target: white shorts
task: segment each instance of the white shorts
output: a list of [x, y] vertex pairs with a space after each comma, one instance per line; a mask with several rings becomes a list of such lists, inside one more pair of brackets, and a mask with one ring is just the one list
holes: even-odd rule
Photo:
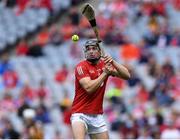
[[75, 121], [80, 121], [84, 123], [86, 128], [87, 133], [89, 134], [93, 134], [100, 133], [104, 132], [108, 130], [106, 125], [105, 120], [102, 114], [94, 115], [85, 114], [81, 113], [74, 113], [73, 115], [72, 113], [71, 120], [71, 121], [72, 126]]

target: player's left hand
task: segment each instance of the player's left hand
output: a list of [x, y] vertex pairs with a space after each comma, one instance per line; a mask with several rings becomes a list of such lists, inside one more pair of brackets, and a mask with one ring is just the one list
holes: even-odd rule
[[108, 75], [112, 75], [113, 76], [116, 71], [114, 67], [111, 63], [106, 63], [104, 69], [104, 70]]

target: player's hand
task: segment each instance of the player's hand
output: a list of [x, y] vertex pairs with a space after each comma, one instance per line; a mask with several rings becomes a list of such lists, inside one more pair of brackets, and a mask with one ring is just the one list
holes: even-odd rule
[[115, 70], [114, 66], [110, 63], [106, 63], [104, 68], [104, 72], [108, 74], [109, 75], [113, 75], [115, 71]]
[[105, 55], [103, 58], [103, 59], [105, 63], [105, 64], [112, 63], [113, 62], [113, 58], [109, 55]]

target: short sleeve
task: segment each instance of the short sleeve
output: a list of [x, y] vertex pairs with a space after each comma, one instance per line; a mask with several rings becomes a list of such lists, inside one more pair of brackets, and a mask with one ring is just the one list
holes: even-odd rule
[[88, 70], [85, 66], [79, 65], [75, 68], [75, 75], [78, 80], [79, 80], [85, 77], [90, 77], [89, 74]]

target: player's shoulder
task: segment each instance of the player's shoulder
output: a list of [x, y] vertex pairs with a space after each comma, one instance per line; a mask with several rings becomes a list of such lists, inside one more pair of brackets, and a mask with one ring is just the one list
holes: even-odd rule
[[86, 66], [87, 63], [86, 60], [83, 60], [79, 62], [76, 66], [76, 67], [81, 66]]

